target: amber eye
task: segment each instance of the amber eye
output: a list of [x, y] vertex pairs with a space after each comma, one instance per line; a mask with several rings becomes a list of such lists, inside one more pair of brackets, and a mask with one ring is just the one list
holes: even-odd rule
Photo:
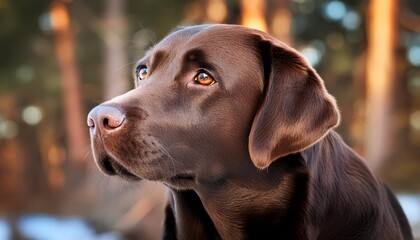
[[137, 80], [143, 80], [147, 77], [148, 71], [147, 67], [141, 67], [137, 72]]
[[216, 82], [215, 81], [211, 76], [204, 72], [201, 72], [197, 74], [194, 80], [194, 82], [201, 85], [205, 85], [207, 86], [212, 84]]

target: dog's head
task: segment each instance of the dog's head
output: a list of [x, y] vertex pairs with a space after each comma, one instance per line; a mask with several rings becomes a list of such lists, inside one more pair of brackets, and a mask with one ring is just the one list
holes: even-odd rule
[[259, 168], [265, 168], [280, 157], [301, 151], [315, 143], [331, 129], [338, 124], [339, 116], [334, 99], [326, 91], [322, 80], [299, 53], [265, 33], [239, 26], [225, 25], [204, 25], [177, 29], [149, 51], [134, 67], [135, 89], [102, 104], [92, 110], [88, 116], [93, 152], [99, 168], [107, 174], [118, 175], [131, 179], [159, 180], [180, 187], [192, 180], [200, 182], [211, 182], [228, 176], [234, 172], [240, 172], [244, 165], [254, 165]]

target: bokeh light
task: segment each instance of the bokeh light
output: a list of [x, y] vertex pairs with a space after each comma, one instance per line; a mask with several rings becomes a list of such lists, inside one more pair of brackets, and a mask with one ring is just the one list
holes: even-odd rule
[[30, 125], [36, 125], [42, 120], [43, 116], [40, 108], [35, 106], [28, 106], [22, 110], [22, 117], [23, 121]]
[[11, 230], [9, 226], [5, 220], [0, 219], [0, 239], [11, 239]]
[[311, 43], [300, 50], [300, 52], [313, 67], [314, 65], [314, 67], [318, 65], [322, 57], [322, 52], [313, 45]]
[[337, 21], [341, 19], [345, 16], [347, 10], [346, 6], [343, 2], [339, 1], [332, 1], [324, 5], [324, 15], [328, 20]]
[[11, 139], [17, 136], [18, 132], [18, 126], [15, 122], [7, 120], [1, 120], [0, 118], [0, 138], [9, 139]]
[[315, 4], [314, 0], [305, 0], [298, 3], [298, 9], [301, 13], [308, 14], [312, 13], [315, 9]]
[[224, 1], [222, 0], [211, 0], [208, 2], [207, 11], [207, 15], [210, 21], [217, 23], [221, 23], [226, 18], [227, 14], [227, 8]]
[[44, 13], [39, 17], [38, 22], [40, 29], [46, 32], [52, 32], [53, 30], [53, 25], [51, 17], [49, 13]]
[[31, 66], [25, 65], [21, 65], [16, 71], [16, 77], [22, 82], [28, 82], [32, 80], [34, 76], [34, 70]]
[[411, 95], [416, 97], [420, 97], [420, 73], [418, 73], [409, 78], [408, 83], [408, 89], [407, 89], [410, 93]]
[[414, 111], [410, 116], [410, 124], [412, 128], [418, 131], [420, 131], [420, 110], [416, 110], [418, 111]]
[[407, 57], [410, 63], [415, 66], [420, 66], [420, 46], [410, 46], [407, 52]]
[[342, 23], [343, 27], [349, 30], [354, 30], [359, 28], [360, 24], [360, 17], [358, 13], [354, 11], [348, 11], [344, 16], [342, 19]]

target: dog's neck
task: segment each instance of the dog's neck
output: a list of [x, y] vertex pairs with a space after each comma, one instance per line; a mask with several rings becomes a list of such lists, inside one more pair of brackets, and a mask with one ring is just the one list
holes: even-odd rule
[[[314, 204], [324, 205], [329, 204], [322, 200], [322, 193], [317, 193], [314, 189], [314, 181], [330, 181], [324, 176], [312, 176], [312, 168], [324, 168], [332, 174], [340, 174], [341, 169], [333, 169], [336, 165], [331, 162], [343, 159], [355, 158], [359, 158], [341, 139], [335, 132], [330, 132], [321, 140], [309, 148], [299, 153], [286, 156], [274, 162], [265, 170], [244, 170], [248, 174], [254, 174], [254, 177], [234, 178], [228, 178], [213, 185], [201, 185], [187, 193], [196, 195], [195, 203], [186, 203], [183, 196], [186, 192], [173, 190], [175, 206], [179, 206], [174, 213], [178, 220], [194, 216], [197, 225], [203, 225], [202, 229], [210, 229], [215, 239], [220, 235], [223, 239], [242, 239], [246, 236], [281, 236], [286, 239], [293, 238], [304, 239], [311, 234], [312, 229], [295, 229], [290, 226], [302, 226], [305, 221], [300, 213], [304, 211], [310, 211]], [[185, 226], [178, 224], [179, 231], [186, 233], [190, 226]], [[322, 183], [335, 185], [332, 179], [330, 183]], [[193, 205], [194, 211], [188, 208]], [[326, 173], [318, 170], [317, 173]], [[304, 226], [313, 226], [310, 223]], [[361, 161], [356, 162], [363, 165]], [[343, 158], [343, 154], [348, 156]]]
[[[304, 160], [300, 154], [293, 154], [274, 162], [268, 169], [260, 170], [253, 165], [251, 169], [243, 168], [243, 172], [246, 176], [238, 175], [221, 180], [214, 184], [198, 184], [196, 188], [188, 192], [173, 190], [175, 210], [175, 218], [179, 220], [177, 227], [180, 236], [196, 236], [189, 232], [191, 220], [183, 224], [182, 218], [194, 219], [194, 224], [202, 229], [214, 229], [218, 234], [212, 233], [216, 240], [218, 235], [223, 239], [244, 239], [250, 235], [260, 239], [264, 239], [279, 235], [281, 239], [289, 239], [293, 238], [304, 239], [305, 231], [293, 228], [300, 226], [299, 222], [303, 221], [300, 214], [295, 214], [304, 210], [307, 204], [306, 199], [309, 181], [309, 175], [306, 169]], [[185, 201], [191, 201], [191, 197], [185, 198], [186, 194], [196, 194], [195, 203]], [[206, 232], [206, 236], [210, 233]]]

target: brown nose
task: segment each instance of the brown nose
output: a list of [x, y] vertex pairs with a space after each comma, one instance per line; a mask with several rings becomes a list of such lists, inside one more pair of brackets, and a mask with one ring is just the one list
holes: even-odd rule
[[87, 118], [87, 125], [91, 128], [91, 133], [95, 134], [99, 131], [106, 133], [113, 130], [117, 130], [120, 126], [121, 127], [125, 119], [125, 114], [119, 109], [115, 107], [109, 106], [105, 106], [99, 105], [91, 110]]

